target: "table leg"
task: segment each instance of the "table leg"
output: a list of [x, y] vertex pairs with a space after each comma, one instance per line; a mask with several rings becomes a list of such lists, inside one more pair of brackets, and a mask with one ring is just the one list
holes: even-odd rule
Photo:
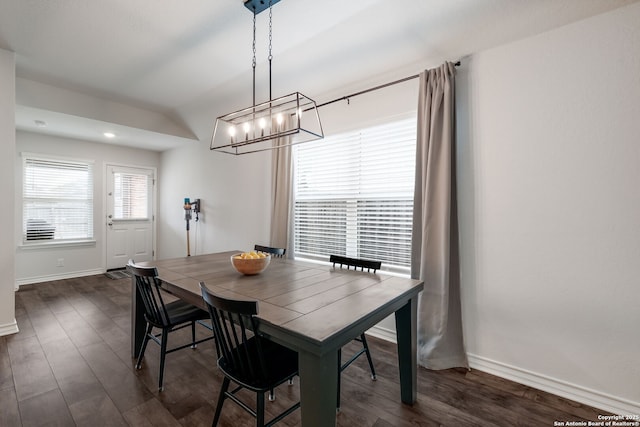
[[146, 328], [146, 322], [144, 318], [144, 314], [143, 303], [135, 282], [135, 277], [132, 275], [132, 298], [131, 305], [132, 309], [131, 316], [131, 354], [132, 358], [137, 358], [144, 338]]
[[322, 356], [299, 351], [300, 390], [302, 427], [327, 427], [336, 425], [336, 401], [338, 370], [337, 349]]
[[403, 403], [411, 404], [415, 403], [417, 396], [417, 298], [414, 297], [395, 313], [398, 354], [399, 370], [401, 390], [401, 399]]

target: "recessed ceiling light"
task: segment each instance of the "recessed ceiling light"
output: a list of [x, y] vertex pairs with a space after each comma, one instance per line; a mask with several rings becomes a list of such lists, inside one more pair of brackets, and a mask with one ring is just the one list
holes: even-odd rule
[[103, 136], [104, 135], [107, 138], [114, 138], [115, 136], [115, 134], [110, 132], [104, 132]]
[[38, 127], [46, 127], [46, 122], [42, 120], [34, 120], [35, 125]]

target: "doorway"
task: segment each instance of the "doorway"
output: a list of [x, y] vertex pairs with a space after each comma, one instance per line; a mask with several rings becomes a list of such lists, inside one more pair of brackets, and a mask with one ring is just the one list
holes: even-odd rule
[[155, 214], [155, 169], [112, 165], [107, 165], [105, 178], [106, 190], [106, 270], [124, 268], [131, 258], [136, 262], [151, 261], [154, 256], [155, 228], [154, 224]]

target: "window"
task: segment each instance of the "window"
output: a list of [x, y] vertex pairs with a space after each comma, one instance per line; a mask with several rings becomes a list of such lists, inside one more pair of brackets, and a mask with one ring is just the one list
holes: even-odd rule
[[144, 174], [114, 171], [114, 205], [113, 220], [145, 220], [149, 219], [149, 201], [148, 194], [150, 177]]
[[294, 147], [294, 255], [298, 257], [325, 260], [330, 254], [334, 254], [382, 261], [384, 269], [408, 273], [411, 260], [411, 238], [415, 165], [416, 119], [414, 117], [382, 125], [298, 145]]
[[23, 241], [27, 243], [57, 242], [93, 239], [93, 165], [87, 162], [50, 158], [24, 153], [23, 160]]

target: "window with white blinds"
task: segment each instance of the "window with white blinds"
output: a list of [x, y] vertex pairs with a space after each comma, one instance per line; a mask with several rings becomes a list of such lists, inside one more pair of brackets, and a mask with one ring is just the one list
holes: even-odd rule
[[23, 153], [23, 241], [27, 243], [86, 240], [93, 240], [93, 164], [86, 162], [49, 158]]
[[150, 177], [145, 174], [141, 174], [122, 172], [114, 172], [114, 205], [113, 220], [144, 220], [149, 219], [149, 185]]
[[382, 261], [384, 269], [406, 272], [410, 269], [413, 196], [415, 167], [416, 121], [415, 117], [294, 146], [294, 255], [298, 257], [325, 260], [332, 254]]

